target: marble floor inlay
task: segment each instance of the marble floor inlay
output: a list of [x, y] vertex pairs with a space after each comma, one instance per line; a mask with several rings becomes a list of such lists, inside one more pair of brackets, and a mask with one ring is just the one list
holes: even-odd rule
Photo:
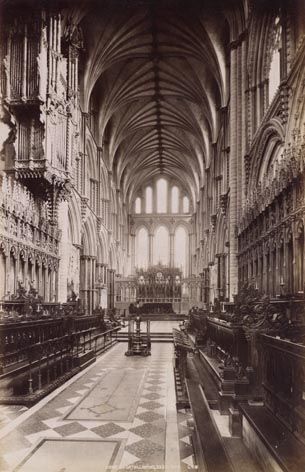
[[92, 365], [30, 409], [24, 412], [0, 429], [0, 472], [20, 471], [25, 472], [81, 472], [86, 471], [110, 472], [162, 470], [169, 472], [178, 472], [187, 465], [180, 460], [178, 430], [173, 373], [173, 345], [168, 343], [153, 343], [151, 357], [125, 357], [126, 343], [120, 343], [104, 354]]
[[83, 399], [81, 399], [78, 403], [66, 417], [66, 419], [81, 420], [91, 420], [89, 419], [104, 421], [131, 421], [134, 416], [142, 387], [146, 370], [142, 369], [141, 370], [131, 369], [125, 370], [119, 369], [107, 370], [103, 375]]
[[94, 441], [71, 439], [67, 440], [49, 439], [43, 439], [15, 470], [21, 472], [74, 472], [79, 471], [96, 472], [98, 465], [98, 470], [105, 470], [115, 468], [115, 460], [118, 454], [118, 451], [121, 445], [121, 441], [115, 440], [104, 440]]

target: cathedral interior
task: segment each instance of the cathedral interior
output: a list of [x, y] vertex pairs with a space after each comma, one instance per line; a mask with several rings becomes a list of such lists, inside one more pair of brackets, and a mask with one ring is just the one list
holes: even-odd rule
[[301, 0], [15, 0], [0, 0], [0, 470], [4, 472], [104, 472], [129, 470], [179, 472], [304, 472], [305, 468], [305, 2]]

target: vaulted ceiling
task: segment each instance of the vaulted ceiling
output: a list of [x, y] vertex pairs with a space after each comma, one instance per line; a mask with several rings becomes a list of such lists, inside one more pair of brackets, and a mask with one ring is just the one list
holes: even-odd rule
[[96, 2], [84, 2], [83, 6], [67, 12], [67, 21], [71, 21], [71, 15], [82, 26], [85, 47], [83, 68], [82, 103], [83, 110], [88, 112], [93, 96], [98, 118], [98, 139], [118, 187], [122, 189], [126, 198], [132, 198], [138, 187], [156, 175], [161, 174], [179, 181], [195, 199], [204, 178], [204, 169], [209, 166], [212, 153], [210, 148], [216, 139], [219, 128], [219, 109], [227, 104], [228, 98], [227, 83], [226, 50], [229, 40], [228, 24], [222, 10], [217, 7], [217, 1], [175, 0], [136, 1], [110, 0]]

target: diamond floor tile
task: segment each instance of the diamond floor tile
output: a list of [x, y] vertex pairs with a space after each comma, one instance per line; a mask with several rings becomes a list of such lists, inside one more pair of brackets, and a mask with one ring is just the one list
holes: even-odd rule
[[156, 434], [160, 434], [162, 433], [162, 429], [158, 427], [157, 427], [152, 423], [146, 423], [143, 425], [133, 428], [129, 430], [131, 431], [137, 435], [144, 438], [148, 438]]
[[140, 404], [141, 407], [146, 409], [151, 410], [162, 407], [164, 406], [160, 403], [153, 401], [149, 401]]
[[157, 393], [153, 392], [149, 393], [146, 394], [142, 397], [150, 400], [155, 400], [159, 399], [164, 398], [164, 395], [161, 395]]
[[158, 386], [148, 386], [150, 387], [145, 387], [147, 391], [148, 390], [152, 392], [156, 392], [160, 390], [160, 387]]
[[54, 428], [54, 430], [62, 436], [64, 437], [67, 436], [84, 431], [87, 428], [85, 428], [77, 422], [70, 422], [65, 425]]
[[126, 429], [121, 427], [115, 424], [116, 423], [111, 422], [104, 425], [99, 426], [91, 429], [91, 431], [92, 431], [102, 437], [114, 436], [113, 435], [123, 432]]
[[152, 456], [158, 455], [163, 458], [163, 453], [164, 455], [165, 448], [160, 445], [153, 442], [147, 439], [142, 440], [127, 446], [126, 449], [127, 451], [141, 459], [145, 459], [146, 460]]
[[[27, 447], [31, 448], [42, 438], [52, 438], [60, 444], [65, 441], [88, 441], [88, 454], [90, 454], [90, 442], [102, 441], [106, 443], [117, 440], [122, 444], [118, 457], [121, 462], [116, 464], [115, 469], [119, 471], [136, 470], [143, 472], [166, 469], [166, 457], [167, 431], [166, 418], [168, 406], [175, 407], [175, 392], [173, 388], [172, 356], [173, 350], [171, 345], [153, 344], [152, 356], [148, 358], [124, 356], [126, 346], [122, 342], [102, 356], [73, 382], [69, 383], [55, 396], [21, 424], [16, 426], [14, 433], [0, 441], [0, 449], [6, 448], [8, 456], [13, 458], [15, 453]], [[71, 411], [81, 398], [86, 398], [90, 390], [103, 379], [106, 373], [110, 371], [114, 372], [119, 369], [129, 372], [143, 370], [143, 382], [138, 395], [134, 398], [135, 415], [131, 421], [118, 421], [112, 418], [101, 420], [85, 418], [66, 419], [66, 415]], [[129, 392], [127, 388], [123, 393], [117, 388], [115, 392], [118, 409], [124, 408]], [[10, 472], [5, 456], [0, 465], [1, 472]], [[176, 441], [177, 458], [179, 456], [179, 445]], [[180, 437], [185, 438], [187, 434], [183, 430]], [[190, 451], [184, 448], [184, 457]], [[188, 467], [184, 462], [181, 467]], [[14, 463], [13, 468], [18, 464]]]
[[161, 415], [156, 413], [152, 411], [149, 411], [141, 413], [135, 416], [138, 416], [136, 417], [146, 422], [154, 421], [163, 417]]

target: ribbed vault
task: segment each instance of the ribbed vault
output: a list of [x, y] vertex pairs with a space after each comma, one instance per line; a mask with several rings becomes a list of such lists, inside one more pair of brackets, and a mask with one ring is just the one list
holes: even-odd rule
[[82, 93], [82, 104], [84, 111], [90, 111], [90, 102], [93, 96], [97, 113], [97, 142], [103, 149], [104, 157], [117, 185], [122, 191], [125, 201], [130, 201], [141, 184], [160, 173], [183, 183], [188, 189], [194, 203], [198, 196], [199, 189], [204, 183], [204, 169], [210, 165], [212, 143], [216, 140], [219, 124], [217, 110], [227, 103], [225, 55], [224, 45], [228, 42], [227, 23], [221, 11], [213, 6], [212, 13], [199, 1], [180, 1], [161, 0], [143, 2], [103, 1], [92, 3], [83, 10], [75, 10], [75, 17], [82, 27], [86, 51], [84, 55]]

